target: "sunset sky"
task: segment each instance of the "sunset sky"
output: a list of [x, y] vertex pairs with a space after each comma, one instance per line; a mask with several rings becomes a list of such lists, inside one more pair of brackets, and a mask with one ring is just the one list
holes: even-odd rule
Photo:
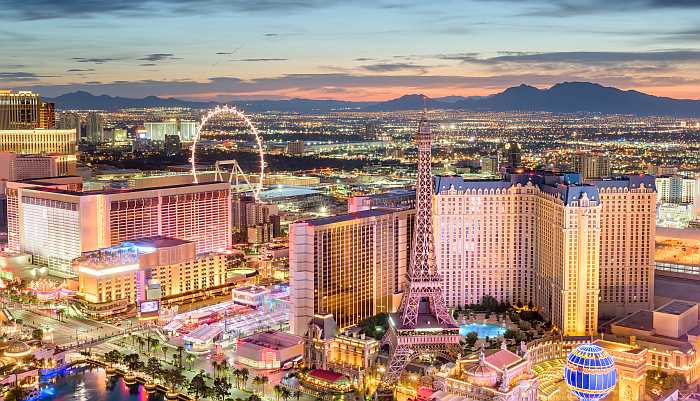
[[35, 0], [0, 0], [0, 88], [33, 89], [49, 97], [77, 90], [130, 97], [167, 96], [189, 99], [287, 98], [292, 97], [362, 100], [383, 100], [411, 93], [423, 93], [433, 97], [449, 95], [487, 95], [523, 83], [543, 88], [562, 81], [588, 81], [670, 97], [700, 99], [700, 0], [431, 0], [425, 1], [247, 0], [186, 0], [162, 1], [134, 0], [93, 1]]

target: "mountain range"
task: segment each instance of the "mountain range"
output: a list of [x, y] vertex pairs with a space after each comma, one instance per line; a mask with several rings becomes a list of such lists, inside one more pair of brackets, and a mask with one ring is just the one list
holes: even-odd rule
[[[330, 100], [295, 99], [281, 100], [236, 100], [227, 103], [251, 112], [278, 111], [304, 113], [320, 113], [345, 110], [376, 112], [384, 112], [420, 109], [424, 107], [431, 109], [449, 109], [475, 111], [534, 111], [560, 113], [585, 112], [607, 114], [628, 114], [641, 116], [660, 115], [682, 117], [700, 117], [700, 100], [686, 100], [655, 96], [632, 90], [624, 90], [587, 82], [563, 82], [546, 89], [540, 89], [523, 84], [489, 96], [476, 96], [472, 97], [450, 96], [438, 98], [430, 98], [420, 94], [405, 95], [398, 98], [382, 102], [361, 102]], [[152, 96], [137, 99], [102, 95], [96, 96], [84, 91], [78, 91], [45, 100], [54, 102], [59, 109], [106, 110], [115, 110], [127, 108], [167, 107], [209, 108], [220, 102], [200, 102]]]

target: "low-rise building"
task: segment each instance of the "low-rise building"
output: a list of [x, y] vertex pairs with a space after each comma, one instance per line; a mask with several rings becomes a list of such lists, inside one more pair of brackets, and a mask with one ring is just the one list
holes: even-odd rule
[[256, 369], [274, 369], [282, 367], [285, 363], [300, 358], [303, 354], [303, 340], [301, 337], [278, 331], [267, 331], [254, 334], [240, 339], [237, 345], [236, 357], [238, 362]]
[[224, 285], [226, 268], [225, 255], [220, 253], [195, 254], [195, 242], [164, 237], [153, 237], [135, 241], [126, 242], [116, 246], [85, 253], [74, 261], [74, 267], [78, 274], [79, 294], [83, 299], [90, 314], [97, 316], [105, 316], [126, 310], [137, 303], [146, 300], [148, 284], [157, 282], [160, 286], [160, 294], [171, 302], [179, 296], [187, 296]]
[[648, 370], [660, 370], [670, 374], [682, 374], [689, 383], [698, 378], [699, 361], [696, 355], [700, 342], [700, 322], [698, 318], [698, 304], [674, 300], [652, 311], [648, 310], [640, 311], [614, 322], [611, 326], [612, 336], [605, 339], [622, 343], [627, 343], [647, 350], [646, 366]]

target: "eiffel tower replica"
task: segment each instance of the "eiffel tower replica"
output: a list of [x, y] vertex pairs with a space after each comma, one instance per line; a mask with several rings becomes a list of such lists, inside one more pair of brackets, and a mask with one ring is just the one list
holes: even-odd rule
[[442, 280], [436, 269], [432, 217], [433, 180], [431, 162], [432, 137], [425, 109], [415, 138], [418, 146], [418, 175], [416, 189], [416, 209], [413, 244], [406, 288], [398, 312], [389, 316], [389, 328], [382, 340], [382, 346], [388, 345], [390, 353], [388, 365], [377, 393], [377, 398], [388, 399], [389, 395], [409, 362], [423, 354], [437, 355], [449, 358], [456, 358], [459, 353], [459, 327], [448, 311], [442, 289]]

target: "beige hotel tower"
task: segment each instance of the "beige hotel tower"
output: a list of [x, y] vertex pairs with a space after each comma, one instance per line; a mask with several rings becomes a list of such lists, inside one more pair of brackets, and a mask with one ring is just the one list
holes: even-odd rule
[[578, 174], [537, 173], [509, 174], [502, 180], [466, 181], [459, 177], [436, 177], [435, 210], [434, 214], [437, 264], [442, 276], [448, 306], [453, 308], [479, 302], [487, 294], [502, 302], [527, 304], [531, 302], [566, 335], [591, 335], [596, 333], [598, 316], [615, 316], [650, 308], [653, 300], [653, 244], [655, 217], [655, 189], [653, 176], [629, 176], [583, 183]]

